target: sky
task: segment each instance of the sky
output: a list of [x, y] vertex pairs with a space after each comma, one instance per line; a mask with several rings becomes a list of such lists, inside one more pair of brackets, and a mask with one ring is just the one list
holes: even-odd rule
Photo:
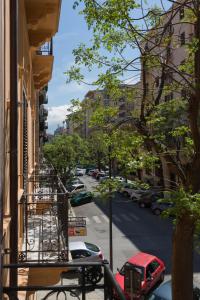
[[[66, 75], [63, 73], [68, 70], [74, 63], [74, 59], [72, 51], [75, 48], [82, 42], [86, 43], [89, 42], [92, 36], [88, 29], [83, 17], [78, 12], [78, 10], [73, 10], [73, 6], [74, 0], [62, 0], [61, 14], [58, 33], [54, 36], [54, 62], [52, 78], [49, 83], [48, 94], [48, 103], [47, 107], [49, 112], [48, 117], [48, 133], [53, 133], [58, 126], [63, 126], [63, 122], [67, 113], [67, 109], [70, 105], [70, 100], [77, 98], [83, 100], [84, 96], [91, 88], [90, 86], [83, 84], [78, 84], [74, 82], [66, 85]], [[87, 74], [86, 81], [91, 82], [97, 78], [98, 70], [94, 69], [91, 73], [85, 72]], [[151, 0], [149, 4], [160, 1], [161, 0]]]
[[[72, 51], [81, 42], [85, 42], [89, 41], [91, 37], [84, 20], [82, 16], [79, 15], [77, 10], [73, 10], [73, 0], [63, 0], [62, 3], [60, 21], [58, 33], [54, 36], [54, 62], [52, 78], [49, 83], [48, 94], [48, 105], [47, 107], [49, 111], [48, 122], [48, 132], [51, 133], [59, 126], [63, 126], [63, 121], [65, 120], [65, 116], [67, 112], [67, 106], [69, 108], [70, 100], [74, 98], [78, 98], [82, 100], [89, 89], [89, 86], [83, 84], [79, 85], [74, 82], [66, 85], [66, 75], [63, 73], [74, 63]], [[90, 74], [88, 79], [91, 80], [95, 79], [95, 71]]]

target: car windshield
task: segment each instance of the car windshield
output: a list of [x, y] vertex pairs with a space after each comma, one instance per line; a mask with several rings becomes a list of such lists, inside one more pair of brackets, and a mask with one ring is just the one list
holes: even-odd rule
[[99, 252], [100, 250], [96, 245], [89, 243], [85, 242], [86, 248], [90, 250], [95, 252]]
[[125, 268], [127, 267], [131, 267], [137, 271], [137, 272], [141, 274], [141, 280], [144, 280], [144, 268], [140, 266], [134, 265], [128, 262], [126, 262], [119, 272], [121, 276], [122, 274], [124, 277], [125, 273]]

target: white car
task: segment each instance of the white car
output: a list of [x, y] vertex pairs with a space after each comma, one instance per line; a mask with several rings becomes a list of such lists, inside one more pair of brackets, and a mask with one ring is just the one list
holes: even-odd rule
[[79, 192], [86, 191], [86, 186], [82, 183], [76, 183], [78, 184], [73, 184], [70, 189], [70, 193], [71, 195]]
[[83, 169], [77, 168], [75, 174], [77, 176], [81, 176], [85, 175], [85, 171], [87, 170]]
[[75, 241], [73, 242], [69, 242], [69, 249], [72, 259], [73, 260], [77, 262], [80, 261], [84, 261], [88, 262], [93, 261], [100, 261], [104, 259], [103, 256], [101, 249], [97, 246], [91, 243], [80, 241]]
[[133, 199], [135, 195], [136, 201], [140, 197], [142, 192], [146, 190], [140, 189], [139, 189], [132, 183], [127, 182], [127, 184], [126, 182], [120, 190], [120, 194], [121, 192], [124, 196], [131, 197]]

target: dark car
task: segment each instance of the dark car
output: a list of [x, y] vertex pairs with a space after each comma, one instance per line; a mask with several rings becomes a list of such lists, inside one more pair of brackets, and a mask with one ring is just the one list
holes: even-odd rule
[[80, 193], [73, 195], [71, 199], [70, 200], [71, 205], [74, 206], [78, 206], [83, 204], [90, 203], [93, 199], [93, 194], [90, 192], [80, 192]]
[[[171, 280], [164, 283], [154, 290], [152, 294], [146, 299], [150, 300], [172, 300], [172, 285]], [[197, 287], [194, 283], [193, 292], [193, 300], [199, 300], [200, 298], [200, 291], [199, 287]]]
[[152, 212], [156, 215], [160, 215], [164, 210], [168, 210], [167, 209], [172, 207], [173, 205], [173, 203], [169, 202], [154, 202], [151, 207]]
[[144, 192], [143, 192], [138, 200], [138, 205], [142, 208], [147, 207], [151, 207], [153, 203], [159, 199], [165, 198], [164, 197], [164, 196], [163, 192], [159, 191], [152, 190], [148, 190]]

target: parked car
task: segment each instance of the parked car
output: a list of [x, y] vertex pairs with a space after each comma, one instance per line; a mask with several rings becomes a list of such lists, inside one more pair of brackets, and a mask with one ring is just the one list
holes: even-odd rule
[[159, 199], [165, 198], [164, 197], [164, 193], [159, 191], [152, 190], [150, 189], [151, 190], [146, 190], [146, 191], [140, 194], [140, 198], [138, 199], [138, 203], [139, 207], [143, 208], [146, 207], [151, 207], [153, 203]]
[[77, 176], [81, 176], [85, 175], [85, 171], [87, 171], [85, 169], [81, 169], [77, 168], [75, 174]]
[[85, 174], [88, 175], [88, 172], [97, 168], [94, 166], [87, 166], [86, 169]]
[[128, 183], [124, 183], [122, 188], [118, 191], [121, 193], [125, 196], [130, 197], [132, 196], [132, 199], [135, 192], [140, 194], [140, 191], [142, 194], [142, 192], [147, 190], [139, 188], [135, 185], [135, 184], [131, 182], [126, 182]]
[[78, 184], [73, 184], [69, 189], [70, 195], [72, 195], [79, 192], [84, 191], [86, 190], [86, 186], [82, 183], [76, 183]]
[[130, 294], [125, 288], [124, 282], [125, 280], [125, 273], [126, 267], [133, 269], [135, 272], [139, 273], [140, 277], [139, 288], [134, 291], [134, 298], [132, 299], [144, 299], [144, 296], [156, 285], [164, 280], [165, 266], [164, 262], [160, 259], [157, 257], [153, 255], [141, 252], [139, 252], [139, 253], [131, 257], [118, 272], [115, 276], [116, 281], [117, 281], [124, 293], [126, 297], [126, 299], [131, 299]]
[[99, 180], [100, 183], [105, 181], [110, 178], [108, 177], [110, 176], [105, 175], [107, 176], [100, 177]]
[[[72, 258], [72, 262], [95, 262], [102, 261], [104, 258], [102, 252], [100, 248], [94, 244], [86, 242], [80, 241], [76, 241], [74, 242], [69, 242], [69, 250]], [[86, 280], [90, 282], [95, 284], [99, 282], [103, 276], [102, 272], [102, 268], [99, 266], [95, 266], [93, 267], [89, 267], [85, 270]], [[72, 267], [69, 269], [74, 271], [74, 270], [78, 271], [79, 269]]]
[[173, 205], [173, 203], [169, 202], [160, 202], [156, 201], [158, 202], [153, 203], [151, 208], [152, 212], [156, 215], [160, 215], [163, 211], [172, 207]]
[[83, 261], [100, 261], [104, 259], [101, 249], [96, 245], [91, 243], [80, 241], [75, 241], [73, 242], [69, 242], [69, 249], [72, 259], [78, 261], [76, 260]]
[[91, 169], [93, 170], [89, 170], [88, 174], [89, 176], [93, 176], [93, 173], [98, 171], [95, 169]]
[[77, 206], [82, 205], [88, 203], [90, 203], [93, 199], [93, 194], [90, 192], [81, 192], [77, 194], [74, 194], [70, 200], [71, 205], [73, 206]]
[[100, 178], [107, 176], [108, 176], [108, 172], [106, 171], [99, 171], [96, 175], [96, 179], [99, 180], [100, 180]]
[[[161, 285], [152, 292], [152, 293], [148, 298], [148, 300], [172, 300], [172, 284], [171, 280], [169, 280]], [[198, 287], [194, 282], [193, 293], [193, 300], [200, 300], [200, 287]]]

